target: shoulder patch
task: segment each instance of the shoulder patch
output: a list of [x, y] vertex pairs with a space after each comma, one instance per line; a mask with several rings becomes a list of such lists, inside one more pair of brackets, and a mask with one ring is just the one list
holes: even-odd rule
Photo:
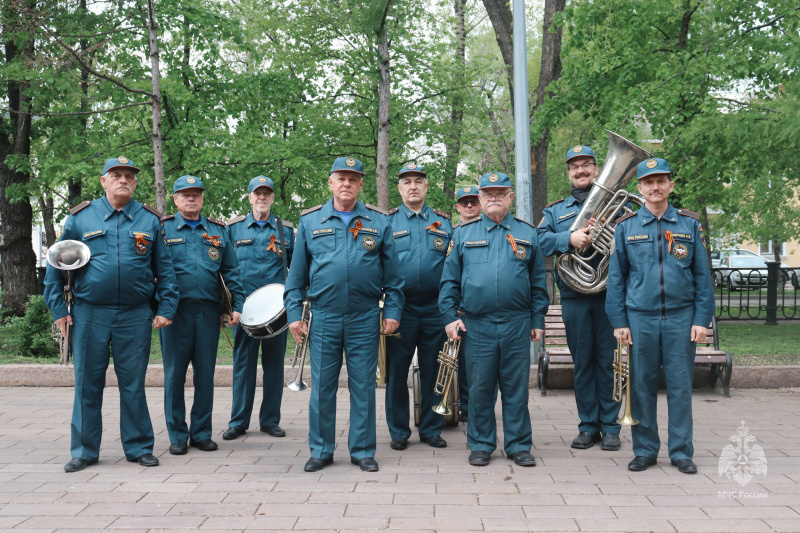
[[516, 220], [524, 223], [530, 226], [535, 228], [535, 226], [531, 223], [520, 218], [516, 217], [514, 217]]
[[636, 215], [636, 212], [632, 212], [634, 213], [629, 213], [617, 219], [616, 223], [618, 224]]
[[246, 219], [246, 215], [240, 215], [226, 222], [228, 226], [240, 222]]
[[386, 213], [389, 215], [391, 215], [398, 212], [399, 211], [399, 207], [396, 207], [391, 209]]
[[463, 222], [461, 223], [461, 227], [463, 227], [467, 225], [472, 224], [481, 220], [483, 219], [481, 218], [475, 218], [477, 219], [467, 222]]
[[292, 222], [291, 222], [287, 220], [281, 219], [282, 224], [287, 227], [294, 227]]
[[161, 220], [162, 222], [168, 220], [174, 219], [175, 215], [168, 215], [161, 218]]
[[695, 219], [699, 221], [701, 216], [697, 213], [683, 209], [678, 209], [678, 213], [684, 216], [690, 217]]
[[226, 222], [210, 217], [206, 217], [208, 221], [224, 227], [227, 225]]
[[322, 205], [323, 204], [319, 204], [319, 205], [309, 208], [301, 212], [300, 216], [303, 216], [310, 213], [315, 211], [321, 209]]
[[557, 200], [550, 203], [545, 206], [545, 208], [548, 208], [559, 203], [564, 201], [567, 198], [563, 198], [558, 200]]
[[85, 208], [90, 205], [91, 202], [87, 200], [73, 207], [69, 211], [71, 215], [74, 215]]
[[150, 204], [143, 203], [142, 206], [148, 211], [155, 215], [160, 219], [164, 218], [164, 214], [159, 211], [155, 208], [149, 205]]
[[433, 212], [438, 215], [449, 220], [451, 219], [451, 215], [443, 211], [433, 208]]
[[384, 215], [388, 215], [388, 212], [376, 206], [369, 204], [364, 204], [367, 208], [380, 213]]

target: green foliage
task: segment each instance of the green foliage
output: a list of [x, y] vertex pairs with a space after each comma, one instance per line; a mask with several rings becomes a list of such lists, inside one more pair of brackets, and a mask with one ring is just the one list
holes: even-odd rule
[[3, 347], [4, 352], [12, 351], [21, 356], [47, 359], [52, 358], [58, 358], [58, 346], [51, 336], [52, 318], [43, 297], [39, 295], [32, 295], [25, 306], [26, 312], [23, 317], [9, 317], [3, 327], [6, 333], [4, 337], [6, 341]]

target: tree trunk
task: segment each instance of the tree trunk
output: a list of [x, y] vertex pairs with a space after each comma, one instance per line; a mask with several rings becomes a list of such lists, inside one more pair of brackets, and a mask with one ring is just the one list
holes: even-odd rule
[[[30, 172], [18, 170], [20, 166], [26, 168], [30, 156], [31, 132], [30, 97], [24, 93], [30, 84], [23, 81], [9, 80], [7, 84], [8, 107], [10, 111], [6, 116], [0, 115], [0, 221], [0, 251], [4, 296], [3, 300], [4, 314], [12, 313], [22, 317], [28, 296], [37, 292], [37, 282], [35, 266], [35, 256], [32, 248], [31, 231], [33, 218], [31, 205], [27, 197], [19, 201], [12, 201], [7, 195], [10, 186], [25, 186], [30, 180]], [[19, 35], [13, 35], [7, 24], [3, 26], [3, 36], [7, 63], [16, 63], [22, 58], [32, 58], [34, 51], [34, 32], [30, 32], [24, 42], [19, 42]], [[11, 3], [3, 8], [3, 19], [17, 21], [20, 16]], [[36, 6], [33, 1], [28, 1], [26, 7], [31, 10]]]
[[[446, 198], [450, 200], [455, 200], [455, 187], [458, 174], [458, 164], [460, 156], [463, 116], [464, 97], [461, 91], [465, 85], [464, 75], [465, 65], [465, 47], [466, 35], [465, 12], [466, 0], [454, 0], [454, 12], [456, 20], [455, 38], [456, 38], [454, 88], [451, 101], [451, 130], [445, 142], [446, 154], [443, 190]], [[452, 201], [447, 210], [452, 215]]]
[[49, 248], [55, 242], [57, 238], [54, 225], [54, 204], [52, 196], [48, 195], [49, 196], [42, 196], [38, 197], [38, 200], [43, 221], [43, 224], [45, 231], [46, 244]]
[[[566, 0], [546, 0], [544, 13], [542, 51], [541, 66], [536, 101], [533, 112], [543, 104], [546, 96], [551, 92], [547, 90], [552, 82], [560, 78], [562, 69], [560, 57], [562, 38], [562, 27], [557, 27], [551, 32], [554, 15], [565, 8]], [[549, 146], [549, 129], [545, 129], [540, 138], [535, 141], [531, 148], [531, 162], [533, 207], [534, 223], [538, 224], [542, 217], [543, 210], [547, 203], [547, 154]]]
[[[90, 104], [88, 94], [88, 87], [89, 71], [81, 64], [80, 71], [80, 86], [81, 90], [80, 101], [80, 109], [81, 113], [88, 113], [90, 110]], [[81, 177], [69, 177], [67, 187], [67, 202], [69, 206], [73, 206], [78, 203], [82, 192], [82, 186]], [[79, 44], [81, 57], [84, 57], [87, 63], [91, 62], [91, 57], [87, 57], [89, 43], [87, 39], [80, 39]], [[87, 138], [88, 120], [88, 114], [81, 114], [79, 120], [81, 127], [81, 134], [83, 138]], [[86, 17], [88, 12], [86, 0], [80, 0], [79, 9], [82, 17]]]
[[156, 194], [156, 209], [166, 214], [166, 195], [164, 179], [162, 137], [160, 79], [159, 57], [157, 31], [154, 9], [154, 0], [147, 0], [148, 20], [149, 43], [152, 77], [152, 130], [154, 161], [154, 171]]
[[510, 98], [513, 109], [514, 102], [513, 85], [513, 44], [512, 39], [513, 17], [510, 7], [509, 0], [482, 0], [493, 27], [498, 45], [506, 68]]
[[378, 206], [383, 209], [389, 209], [388, 166], [389, 155], [390, 121], [390, 70], [388, 37], [386, 31], [386, 23], [385, 18], [377, 34], [377, 42], [379, 58], [379, 69], [380, 75], [378, 93], [378, 127], [376, 161], [377, 200]]

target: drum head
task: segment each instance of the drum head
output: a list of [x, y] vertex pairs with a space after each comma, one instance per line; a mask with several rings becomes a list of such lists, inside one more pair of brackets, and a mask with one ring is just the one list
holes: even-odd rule
[[262, 287], [253, 292], [246, 300], [244, 304], [240, 322], [245, 332], [253, 338], [270, 338], [284, 331], [288, 326], [287, 316], [283, 304], [284, 284], [270, 284]]

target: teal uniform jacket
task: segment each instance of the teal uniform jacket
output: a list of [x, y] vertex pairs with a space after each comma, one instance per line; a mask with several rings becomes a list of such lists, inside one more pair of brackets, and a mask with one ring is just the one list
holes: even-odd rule
[[[571, 196], [548, 205], [543, 212], [543, 218], [537, 229], [541, 250], [545, 256], [559, 255], [575, 250], [570, 244], [571, 233], [569, 230], [581, 208], [582, 204], [575, 197]], [[576, 298], [583, 295], [575, 291], [563, 282], [556, 271], [556, 280], [562, 300], [568, 298]]]
[[[133, 461], [144, 454], [153, 452], [154, 435], [144, 390], [145, 377], [150, 353], [153, 310], [157, 301], [157, 315], [173, 320], [178, 306], [178, 289], [171, 256], [161, 237], [160, 214], [154, 209], [131, 199], [121, 211], [114, 209], [105, 196], [97, 200], [83, 203], [72, 209], [60, 239], [82, 241], [90, 248], [91, 258], [87, 265], [77, 270], [73, 290], [74, 298], [72, 339], [75, 380], [75, 391], [71, 427], [71, 456], [91, 460], [98, 458], [102, 434], [102, 399], [112, 348], [120, 395], [120, 435], [126, 459]], [[60, 271], [48, 266], [45, 282], [45, 298], [55, 320], [68, 315], [62, 297], [63, 282]]]
[[[278, 426], [281, 416], [282, 395], [284, 384], [284, 360], [288, 330], [268, 339], [256, 339], [249, 336], [239, 324], [234, 329], [233, 394], [229, 428], [249, 429], [254, 404], [259, 356], [260, 352], [263, 379], [262, 398], [259, 414], [259, 426], [264, 428]], [[285, 285], [286, 273], [282, 254], [286, 253], [286, 265], [291, 266], [295, 241], [294, 228], [291, 222], [276, 218], [272, 213], [263, 225], [256, 221], [251, 210], [246, 216], [240, 216], [228, 222], [229, 235], [239, 261], [239, 267], [245, 294], [249, 296], [258, 289], [269, 284]]]
[[385, 410], [388, 425], [392, 439], [408, 439], [411, 434], [409, 423], [409, 397], [407, 375], [416, 351], [421, 392], [419, 431], [421, 437], [428, 438], [440, 435], [444, 417], [433, 412], [432, 408], [439, 403], [440, 397], [434, 393], [438, 372], [437, 356], [445, 341], [444, 322], [438, 308], [439, 284], [453, 233], [448, 214], [424, 204], [418, 214], [402, 204], [389, 212], [389, 220], [392, 226], [394, 241], [404, 279], [403, 291], [405, 303], [398, 331], [401, 337], [387, 337], [387, 361], [388, 365]]

